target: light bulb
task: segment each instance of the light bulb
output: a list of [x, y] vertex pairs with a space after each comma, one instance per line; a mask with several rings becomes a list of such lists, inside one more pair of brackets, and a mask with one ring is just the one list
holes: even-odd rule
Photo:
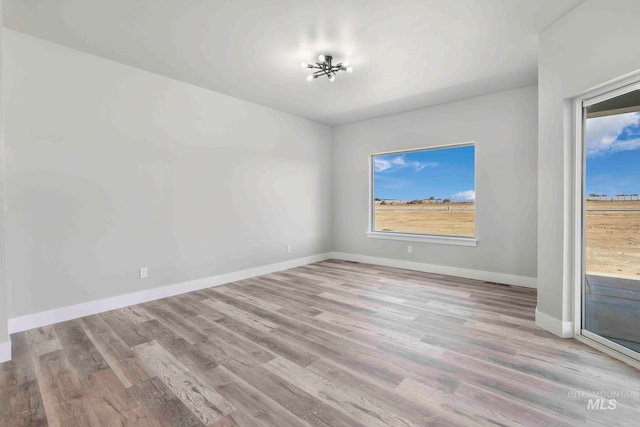
[[336, 76], [333, 75], [329, 76], [329, 80], [330, 82], [334, 82], [335, 81], [335, 77]]
[[347, 67], [346, 70], [347, 73], [352, 73], [353, 71], [353, 67]]
[[341, 64], [343, 67], [349, 67], [349, 63], [350, 62], [346, 61]]
[[304, 69], [308, 68], [308, 64], [306, 62], [302, 62], [301, 64], [300, 62], [300, 67]]
[[307, 81], [313, 81], [315, 77], [316, 76], [310, 75], [307, 76]]
[[324, 62], [325, 60], [325, 56], [322, 54], [318, 56], [318, 61], [320, 62]]

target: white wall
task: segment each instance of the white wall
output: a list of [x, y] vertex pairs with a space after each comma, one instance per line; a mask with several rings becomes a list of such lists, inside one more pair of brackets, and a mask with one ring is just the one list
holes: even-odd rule
[[[319, 124], [73, 50], [12, 31], [5, 31], [5, 82], [8, 210], [7, 229], [9, 277], [9, 318], [17, 316], [325, 252], [330, 250], [331, 160], [331, 129]], [[151, 277], [140, 281], [137, 268], [147, 265]], [[293, 244], [293, 254], [286, 253], [286, 244]]]
[[[335, 251], [355, 254], [403, 260], [519, 276], [524, 282], [536, 276], [537, 192], [537, 87], [531, 86], [429, 108], [338, 127], [334, 131], [334, 208], [333, 215]], [[465, 247], [413, 242], [414, 252], [407, 254], [407, 242], [371, 239], [365, 236], [368, 223], [368, 158], [374, 153], [465, 142], [476, 141], [477, 247]]]
[[602, 1], [592, 0], [584, 3], [546, 29], [540, 36], [539, 65], [539, 132], [538, 159], [544, 159], [539, 162], [538, 179], [538, 310], [558, 321], [569, 322], [572, 317], [572, 232], [571, 187], [574, 141], [571, 103], [574, 98], [600, 85], [640, 69], [640, 56], [638, 48], [640, 37], [640, 3], [636, 0], [620, 0]]

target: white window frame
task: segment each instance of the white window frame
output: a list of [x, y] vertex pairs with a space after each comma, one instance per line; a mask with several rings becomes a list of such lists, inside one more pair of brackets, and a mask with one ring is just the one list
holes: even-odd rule
[[[397, 241], [404, 241], [451, 245], [472, 247], [476, 247], [478, 242], [477, 237], [477, 196], [476, 185], [477, 157], [475, 140], [467, 142], [425, 147], [374, 153], [369, 156], [369, 198], [368, 221], [368, 228], [365, 235], [369, 238]], [[375, 200], [374, 183], [374, 157], [382, 155], [388, 155], [410, 153], [420, 151], [425, 151], [441, 149], [464, 147], [465, 146], [474, 146], [474, 190], [476, 194], [474, 218], [474, 236], [470, 237], [452, 236], [424, 234], [374, 231]]]

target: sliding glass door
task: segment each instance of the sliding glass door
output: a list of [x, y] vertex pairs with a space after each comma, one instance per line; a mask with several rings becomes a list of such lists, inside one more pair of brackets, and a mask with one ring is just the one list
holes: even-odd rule
[[626, 355], [637, 358], [640, 353], [640, 85], [632, 85], [583, 101], [583, 189], [582, 206], [583, 214], [582, 334]]

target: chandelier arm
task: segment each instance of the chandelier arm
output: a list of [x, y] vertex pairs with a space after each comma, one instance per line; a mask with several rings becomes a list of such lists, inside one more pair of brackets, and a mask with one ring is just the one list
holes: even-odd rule
[[322, 69], [324, 70], [319, 70], [314, 72], [313, 74], [316, 75], [320, 76], [321, 75], [326, 75], [328, 76], [333, 74], [333, 75], [337, 74], [337, 71], [328, 69]]
[[314, 74], [320, 75], [325, 74], [327, 75], [332, 74], [336, 75], [339, 71], [345, 71], [345, 70], [341, 68], [332, 67], [329, 69], [330, 68], [324, 69], [317, 69], [317, 71], [314, 71], [313, 75]]

